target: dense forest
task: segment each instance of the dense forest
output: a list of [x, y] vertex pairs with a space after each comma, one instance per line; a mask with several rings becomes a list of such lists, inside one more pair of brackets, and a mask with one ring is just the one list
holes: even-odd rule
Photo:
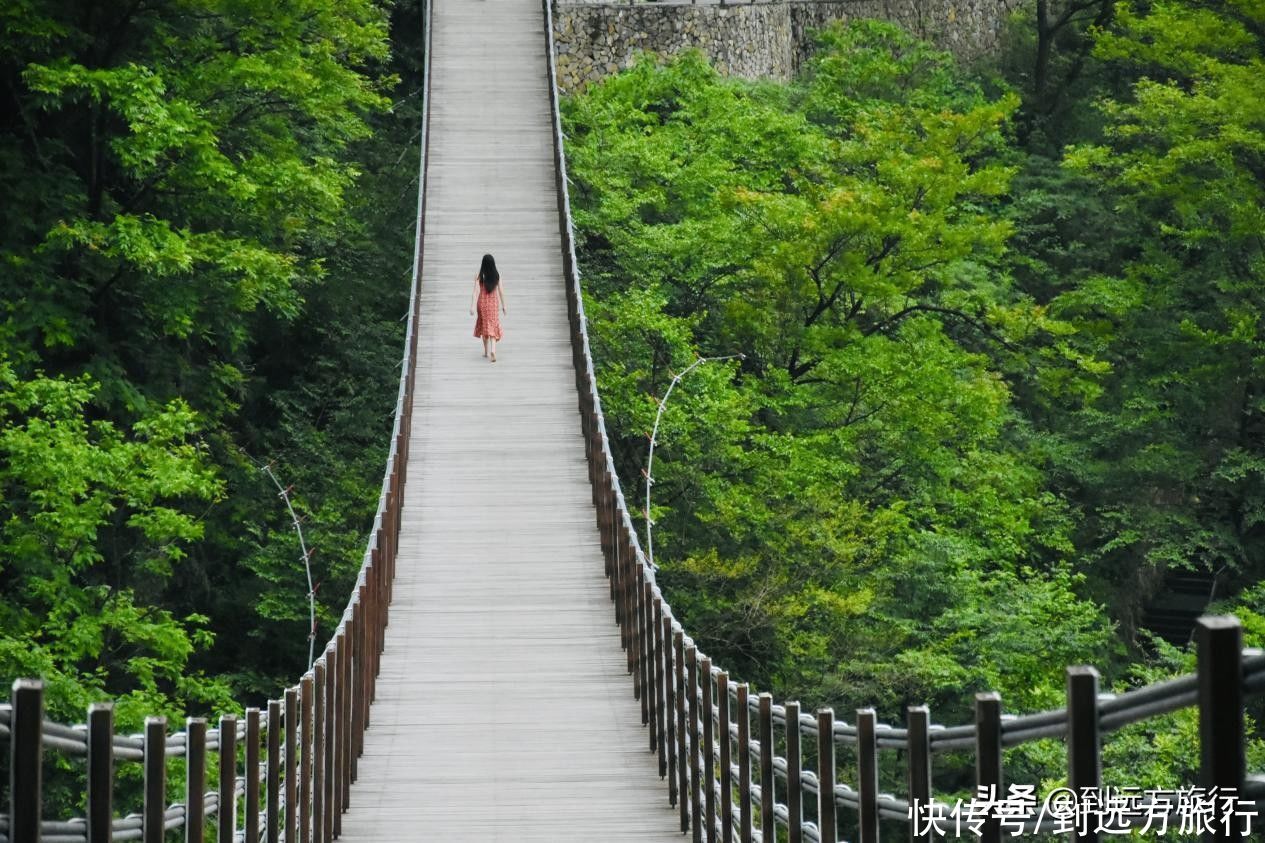
[[[939, 721], [965, 721], [971, 691], [998, 689], [1011, 712], [1058, 705], [1067, 663], [1095, 663], [1119, 686], [1190, 669], [1190, 654], [1148, 630], [1147, 612], [1176, 571], [1202, 575], [1217, 606], [1243, 617], [1251, 644], [1265, 641], [1265, 13], [1258, 2], [1039, 0], [1010, 26], [1003, 55], [968, 68], [893, 27], [871, 22], [826, 30], [802, 76], [790, 84], [725, 79], [694, 54], [635, 66], [564, 103], [582, 268], [606, 415], [633, 500], [659, 395], [697, 357], [744, 356], [697, 366], [675, 391], [658, 440], [652, 515], [659, 576], [693, 636], [737, 677], [809, 705], [874, 706], [893, 721], [906, 703], [931, 703]], [[419, 3], [378, 0], [134, 0], [113, 4], [19, 0], [1, 5], [0, 228], [0, 674], [45, 677], [50, 718], [77, 721], [90, 699], [117, 698], [120, 729], [135, 729], [144, 713], [216, 713], [261, 700], [305, 667], [310, 633], [322, 642], [347, 595], [376, 503], [395, 392], [412, 249], [421, 31]], [[1108, 773], [1163, 786], [1190, 780], [1190, 712], [1123, 732], [1108, 748]], [[305, 560], [267, 467], [291, 492], [310, 546], [318, 624], [310, 631]], [[1039, 776], [1057, 766], [1036, 743], [1008, 762]]]
[[257, 703], [307, 667], [309, 590], [299, 540], [266, 467], [290, 490], [308, 543], [317, 604], [317, 644], [323, 644], [346, 601], [376, 506], [396, 392], [411, 263], [420, 99], [420, 4], [313, 0], [277, 4], [212, 0], [109, 3], [30, 1], [0, 4], [0, 188], [5, 206], [0, 231], [0, 675], [44, 677], [50, 718], [75, 723], [89, 700], [115, 697], [120, 728], [135, 730], [144, 714], [218, 713]]
[[[866, 21], [822, 32], [816, 54], [792, 84], [723, 79], [696, 53], [665, 62], [649, 59], [569, 100], [565, 111], [581, 266], [606, 418], [616, 434], [621, 477], [642, 484], [647, 436], [670, 380], [700, 357], [712, 358], [683, 377], [662, 417], [655, 453], [652, 512], [655, 556], [670, 601], [701, 646], [735, 674], [781, 696], [846, 712], [868, 704], [898, 722], [905, 705], [929, 703], [940, 722], [968, 722], [973, 691], [998, 690], [1010, 712], [1060, 706], [1066, 664], [1095, 664], [1117, 688], [1191, 669], [1191, 655], [1147, 629], [1147, 610], [1178, 571], [1201, 577], [1219, 607], [1245, 619], [1250, 643], [1265, 642], [1260, 583], [1265, 561], [1265, 10], [1251, 2], [1043, 0], [1012, 22], [1002, 57], [968, 68], [889, 25]], [[1107, 748], [1108, 773], [1167, 787], [1191, 778], [1194, 716], [1126, 732]], [[1015, 750], [1007, 766], [1061, 777], [1061, 757], [1039, 746]]]

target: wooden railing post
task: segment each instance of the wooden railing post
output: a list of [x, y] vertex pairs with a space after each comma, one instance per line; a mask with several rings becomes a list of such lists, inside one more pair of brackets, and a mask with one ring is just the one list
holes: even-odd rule
[[657, 655], [655, 645], [652, 585], [644, 569], [640, 567], [642, 583], [641, 592], [643, 650], [642, 655], [642, 691], [643, 721], [648, 727], [648, 747], [650, 751], [656, 751], [658, 730], [656, 700], [657, 696], [654, 666]]
[[697, 650], [692, 643], [685, 650], [686, 678], [685, 692], [688, 705], [688, 710], [690, 789], [690, 825], [693, 843], [702, 843], [702, 789], [698, 742], [699, 731], [699, 704]]
[[[1068, 785], [1075, 794], [1097, 793], [1101, 786], [1100, 739], [1098, 698], [1099, 674], [1092, 666], [1067, 667], [1068, 759]], [[1080, 843], [1095, 843], [1099, 838], [1097, 824], [1091, 818], [1089, 822], [1079, 823], [1085, 833], [1072, 832], [1071, 839]]]
[[581, 398], [582, 418], [585, 422], [584, 429], [586, 436], [586, 455], [588, 464], [593, 505], [599, 509], [599, 518], [602, 503], [600, 495], [600, 487], [599, 480], [602, 476], [602, 467], [599, 462], [598, 456], [600, 449], [598, 444], [597, 425], [590, 396], [582, 394]]
[[[652, 732], [649, 698], [649, 683], [647, 679], [649, 660], [648, 645], [648, 635], [649, 631], [647, 597], [649, 593], [649, 584], [644, 566], [635, 565], [634, 592], [636, 651], [635, 695], [641, 702], [641, 724], [649, 727]], [[653, 733], [649, 747], [653, 748]]]
[[637, 699], [640, 692], [638, 671], [638, 643], [637, 630], [638, 616], [636, 604], [637, 600], [636, 572], [637, 566], [634, 558], [630, 555], [625, 555], [620, 563], [623, 570], [621, 577], [622, 597], [624, 608], [623, 618], [627, 644], [626, 654], [627, 672], [634, 677], [634, 695]]
[[[818, 830], [821, 843], [836, 843], [837, 839], [834, 793], [836, 780], [836, 768], [834, 738], [834, 714], [832, 709], [825, 708], [817, 710], [817, 736]], [[862, 817], [864, 821], [865, 807], [864, 794], [862, 797]]]
[[219, 719], [219, 747], [218, 804], [216, 820], [217, 838], [218, 843], [234, 843], [236, 828], [236, 731], [237, 717], [226, 715]]
[[383, 611], [384, 617], [384, 629], [389, 623], [390, 608], [393, 595], [395, 570], [397, 557], [401, 522], [400, 514], [401, 510], [402, 490], [401, 478], [398, 469], [392, 471], [390, 481], [392, 492], [391, 509], [391, 529], [389, 535], [389, 553], [387, 559], [387, 570], [384, 579], [385, 590]]
[[[1200, 767], [1200, 783], [1207, 793], [1215, 787], [1220, 795], [1242, 799], [1245, 774], [1245, 742], [1242, 649], [1242, 629], [1238, 619], [1227, 616], [1205, 616], [1198, 620], [1196, 628], [1197, 665], [1201, 760]], [[1243, 818], [1227, 798], [1215, 800], [1214, 833], [1204, 835], [1204, 840], [1233, 840], [1242, 838]]]
[[373, 646], [369, 655], [371, 668], [369, 703], [376, 701], [376, 681], [381, 669], [381, 654], [385, 645], [385, 613], [384, 596], [385, 592], [384, 577], [386, 564], [384, 543], [386, 524], [379, 534], [381, 546], [373, 557], [372, 574], [373, 640]]
[[143, 750], [143, 784], [144, 790], [142, 814], [142, 843], [163, 843], [166, 802], [166, 719], [162, 717], [147, 717], [145, 723]]
[[760, 781], [761, 835], [762, 843], [776, 843], [776, 832], [774, 808], [776, 800], [776, 786], [773, 761], [774, 753], [772, 705], [772, 697], [768, 692], [761, 692], [758, 701], [760, 761]]
[[111, 843], [113, 836], [113, 796], [114, 774], [113, 741], [113, 703], [93, 703], [88, 707], [87, 740], [88, 744], [87, 767], [88, 774], [87, 805], [87, 843]]
[[[342, 686], [339, 690], [339, 704], [342, 711], [342, 752], [339, 774], [343, 789], [343, 796], [339, 803], [346, 812], [352, 802], [352, 772], [355, 767], [355, 661], [355, 609], [353, 605], [340, 647], [343, 657], [339, 659], [339, 666], [342, 670]], [[335, 827], [335, 832], [342, 832], [342, 827]]]
[[[920, 812], [930, 812], [932, 795], [930, 740], [930, 715], [928, 706], [910, 706], [907, 711], [908, 788], [911, 807]], [[930, 823], [923, 825], [923, 834], [917, 834], [920, 823], [912, 820], [909, 825], [911, 843], [933, 843]]]
[[335, 661], [338, 665], [338, 675], [335, 679], [335, 689], [334, 700], [336, 708], [334, 739], [334, 838], [343, 833], [343, 814], [347, 807], [348, 784], [347, 770], [348, 733], [350, 729], [350, 714], [349, 697], [352, 660], [352, 649], [349, 645], [347, 628], [343, 627], [334, 640]]
[[627, 651], [628, 671], [634, 682], [634, 698], [639, 700], [639, 640], [638, 633], [639, 613], [638, 609], [639, 593], [638, 579], [639, 567], [633, 554], [621, 554], [620, 564], [623, 569], [621, 581], [624, 592], [625, 616], [625, 625], [628, 630], [629, 647]]
[[312, 723], [314, 707], [314, 676], [310, 672], [301, 677], [299, 694], [301, 709], [300, 717], [299, 760], [298, 785], [298, 843], [311, 843], [312, 819], [312, 789], [313, 733]]
[[365, 569], [366, 603], [368, 630], [366, 657], [367, 664], [366, 677], [366, 726], [368, 726], [372, 703], [375, 699], [375, 681], [377, 673], [377, 655], [379, 650], [380, 624], [380, 589], [379, 584], [381, 564], [381, 526], [380, 524], [370, 551], [369, 562]]
[[692, 799], [688, 778], [691, 768], [689, 761], [692, 739], [687, 727], [686, 713], [689, 699], [689, 687], [686, 676], [686, 661], [684, 645], [684, 635], [682, 631], [674, 631], [673, 638], [675, 658], [676, 714], [678, 742], [676, 746], [680, 819], [680, 829], [683, 833], [689, 829]]
[[654, 631], [654, 681], [655, 693], [654, 708], [655, 712], [654, 723], [657, 728], [657, 740], [654, 748], [658, 755], [658, 766], [660, 778], [664, 778], [667, 774], [668, 747], [667, 734], [669, 728], [667, 721], [667, 685], [669, 678], [668, 667], [670, 660], [664, 646], [665, 642], [662, 603], [661, 597], [652, 595], [652, 624]]
[[619, 545], [612, 526], [615, 521], [615, 497], [606, 493], [610, 486], [610, 472], [603, 467], [601, 474], [602, 482], [601, 486], [594, 489], [595, 505], [599, 535], [599, 541], [605, 564], [609, 567], [619, 555]]
[[364, 587], [364, 598], [365, 626], [363, 683], [362, 700], [362, 725], [365, 730], [371, 725], [372, 705], [374, 698], [374, 688], [378, 627], [376, 604], [376, 549], [370, 552], [371, 561], [366, 571]]
[[206, 789], [206, 750], [207, 722], [205, 718], [187, 718], [185, 732], [186, 745], [185, 749], [186, 769], [184, 843], [203, 843], [205, 828], [205, 813], [204, 796]]
[[[610, 579], [611, 597], [614, 602], [616, 623], [620, 625], [621, 633], [621, 646], [627, 649], [628, 643], [625, 625], [624, 585], [623, 581], [625, 574], [623, 562], [627, 555], [622, 553], [618, 543], [613, 543], [608, 558], [608, 563], [610, 567]], [[601, 488], [605, 488], [606, 484], [609, 480], [609, 473], [603, 468], [600, 474], [602, 484]], [[600, 489], [595, 485], [595, 493], [596, 499], [600, 500]], [[596, 425], [594, 425], [594, 441], [596, 444]]]
[[257, 707], [246, 708], [246, 727], [244, 751], [244, 768], [245, 778], [243, 843], [259, 843], [260, 833], [259, 821], [260, 813], [260, 766], [261, 712]]
[[323, 777], [323, 799], [322, 834], [318, 839], [320, 843], [331, 843], [333, 836], [333, 823], [335, 812], [335, 782], [337, 777], [335, 763], [335, 750], [338, 713], [336, 702], [336, 680], [338, 669], [336, 652], [331, 646], [325, 653], [325, 671], [323, 692], [324, 704]]
[[43, 686], [40, 680], [18, 679], [12, 684], [10, 733], [10, 773], [9, 840], [15, 843], [39, 843], [41, 836], [43, 778], [42, 772]]
[[[607, 528], [607, 524], [610, 518], [611, 506], [604, 493], [605, 485], [594, 482], [592, 488], [592, 497], [599, 537], [599, 546], [604, 559], [608, 564], [615, 554], [611, 534]], [[595, 465], [590, 467], [590, 477], [605, 477], [604, 469], [599, 473]], [[591, 454], [594, 450], [594, 446], [590, 445], [585, 451]]]
[[788, 836], [790, 843], [802, 843], [802, 826], [803, 820], [801, 778], [802, 765], [801, 754], [800, 707], [798, 702], [793, 701], [785, 703], [786, 733], [787, 792], [788, 824]]
[[299, 824], [299, 791], [300, 791], [298, 767], [299, 755], [299, 695], [300, 688], [288, 688], [285, 692], [285, 736], [284, 759], [285, 774], [284, 781], [284, 811], [285, 833], [284, 839], [287, 843], [297, 840], [297, 831]]
[[702, 784], [703, 788], [705, 833], [707, 843], [716, 843], [715, 751], [713, 721], [714, 714], [712, 664], [710, 658], [704, 657], [698, 661], [703, 705], [701, 724], [703, 736], [702, 758], [703, 768]]
[[[605, 470], [606, 483], [603, 487], [605, 519], [604, 531], [609, 549], [609, 553], [612, 561], [629, 558], [633, 555], [622, 534], [618, 505], [618, 499], [615, 491], [618, 484], [615, 475]], [[598, 456], [605, 462], [605, 451], [601, 449], [599, 444]]]
[[363, 750], [363, 736], [368, 724], [366, 716], [365, 689], [367, 682], [365, 674], [367, 616], [364, 609], [365, 589], [362, 585], [358, 590], [358, 598], [352, 604], [352, 624], [353, 634], [352, 657], [354, 665], [352, 680], [352, 724], [351, 729], [352, 749], [350, 753], [350, 776], [352, 782], [358, 778], [358, 760]]
[[731, 744], [731, 718], [729, 700], [729, 686], [728, 675], [724, 670], [717, 675], [716, 684], [717, 714], [716, 718], [719, 755], [718, 759], [720, 794], [719, 812], [722, 843], [733, 843], [732, 799]]
[[279, 824], [282, 818], [280, 797], [281, 775], [281, 753], [282, 709], [280, 700], [268, 700], [266, 742], [265, 831], [267, 843], [280, 843], [281, 831]]
[[[609, 581], [612, 599], [614, 598], [616, 584], [617, 560], [623, 553], [622, 543], [618, 541], [612, 541], [603, 546], [603, 559], [605, 567], [605, 571]], [[610, 518], [614, 519], [615, 503], [612, 499], [609, 506]], [[598, 510], [600, 516], [602, 510], [600, 506]], [[601, 529], [598, 533], [601, 537]]]
[[[976, 769], [977, 799], [988, 798], [994, 800], [1001, 799], [1003, 782], [1002, 765], [1001, 719], [1001, 698], [995, 691], [976, 694], [975, 716], [976, 736]], [[980, 837], [983, 843], [1000, 843], [1001, 833], [999, 818], [991, 814], [983, 823]]]
[[618, 500], [613, 491], [611, 497], [612, 517], [613, 521], [617, 526], [617, 539], [615, 543], [616, 551], [619, 558], [625, 558], [635, 561], [637, 555], [634, 549], [634, 543], [630, 532], [631, 522], [625, 522], [624, 514], [618, 507]]
[[[311, 744], [312, 754], [312, 805], [311, 810], [313, 843], [325, 843], [325, 786], [326, 684], [327, 668], [325, 663], [318, 659], [314, 665], [314, 677], [312, 689], [313, 708], [312, 713]], [[310, 745], [305, 742], [305, 748]]]
[[677, 754], [676, 709], [677, 696], [675, 682], [674, 644], [670, 617], [662, 617], [664, 692], [663, 719], [665, 724], [666, 736], [663, 753], [667, 763], [667, 776], [669, 792], [669, 805], [677, 806], [679, 795], [677, 777]]
[[750, 726], [749, 689], [747, 683], [742, 683], [737, 686], [737, 696], [736, 700], [739, 785], [739, 838], [742, 843], [752, 843], [753, 827], [751, 784]]
[[876, 735], [877, 718], [874, 708], [865, 708], [857, 710], [858, 771], [858, 793], [860, 802], [859, 823], [859, 838], [862, 843], [878, 843], [879, 835], [878, 812], [877, 800], [878, 796], [878, 757]]

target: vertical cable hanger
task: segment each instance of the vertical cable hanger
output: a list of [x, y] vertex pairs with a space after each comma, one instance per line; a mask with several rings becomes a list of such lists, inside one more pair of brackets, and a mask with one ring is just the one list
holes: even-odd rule
[[301, 520], [294, 510], [290, 496], [293, 485], [283, 487], [272, 470], [272, 462], [263, 465], [260, 470], [270, 477], [278, 489], [278, 497], [282, 498], [286, 505], [299, 541], [302, 554], [301, 559], [305, 571], [308, 591], [307, 595], [309, 603], [309, 617], [310, 623], [308, 636], [309, 650], [308, 669], [314, 664], [314, 646], [317, 630], [315, 606], [315, 589], [313, 583], [310, 560], [315, 548], [308, 549], [301, 527]]

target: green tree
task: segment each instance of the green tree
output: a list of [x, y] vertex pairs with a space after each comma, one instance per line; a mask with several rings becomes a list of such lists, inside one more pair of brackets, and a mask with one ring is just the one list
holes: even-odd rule
[[1118, 614], [1134, 625], [1140, 606], [1168, 567], [1191, 567], [1258, 578], [1265, 555], [1265, 478], [1262, 319], [1265, 143], [1264, 16], [1250, 3], [1205, 4], [1174, 2], [1119, 9], [1117, 27], [1098, 35], [1097, 57], [1134, 75], [1130, 95], [1099, 103], [1107, 123], [1103, 142], [1082, 144], [1069, 152], [1067, 162], [1084, 190], [1093, 178], [1102, 186], [1085, 201], [1101, 206], [1094, 217], [1129, 237], [1079, 264], [1076, 274], [1049, 299], [1050, 310], [1077, 327], [1069, 350], [1100, 360], [1105, 370], [1089, 400], [1054, 408], [1046, 420], [1062, 442], [1056, 451], [1058, 484], [1084, 508], [1078, 543], [1085, 558], [1096, 564], [1103, 587], [1118, 594]]
[[[417, 100], [396, 89], [388, 43], [389, 5], [371, 0], [300, 0], [282, 5], [201, 0], [108, 4], [25, 1], [0, 7], [0, 74], [7, 106], [0, 115], [0, 181], [8, 207], [23, 209], [0, 221], [0, 351], [15, 382], [43, 397], [74, 388], [54, 417], [66, 444], [81, 438], [85, 474], [97, 486], [89, 501], [58, 490], [56, 470], [16, 475], [0, 506], [0, 523], [31, 526], [28, 500], [48, 500], [41, 528], [78, 529], [80, 560], [72, 564], [48, 546], [27, 548], [55, 584], [32, 594], [33, 580], [14, 576], [3, 584], [5, 599], [19, 605], [65, 605], [66, 618], [51, 615], [38, 631], [38, 610], [4, 628], [59, 653], [51, 662], [81, 698], [145, 690], [152, 704], [169, 692], [173, 707], [222, 707], [227, 696], [179, 689], [203, 672], [262, 694], [306, 659], [306, 592], [282, 508], [256, 467], [273, 458], [288, 466], [318, 533], [323, 621], [343, 602], [372, 514], [389, 422], [410, 252], [394, 219], [417, 159], [409, 156]], [[79, 609], [117, 616], [100, 634], [117, 636], [126, 617], [147, 656], [117, 644], [101, 649], [103, 661], [153, 662], [143, 683], [125, 664], [77, 663], [92, 643], [69, 620]], [[202, 486], [147, 493], [141, 464], [177, 478], [176, 468], [196, 473]], [[2, 435], [17, 435], [49, 413], [38, 401], [5, 417]], [[408, 74], [416, 63], [415, 39], [401, 38], [394, 67]], [[127, 452], [138, 467], [130, 473], [111, 468]], [[18, 673], [48, 673], [38, 663], [9, 664]], [[414, 8], [401, 3], [398, 17], [406, 23]]]
[[51, 370], [92, 373], [103, 386], [97, 401], [120, 413], [141, 411], [147, 402], [181, 396], [211, 419], [222, 417], [239, 403], [245, 350], [257, 315], [294, 316], [303, 291], [323, 275], [322, 259], [356, 169], [342, 159], [349, 143], [369, 133], [363, 114], [386, 105], [377, 83], [360, 69], [386, 56], [383, 13], [369, 1], [332, 4], [315, 0], [284, 5], [193, 0], [154, 6], [32, 3], [6, 4], [0, 71], [12, 101], [0, 133], [0, 186], [21, 215], [11, 215], [0, 238], [6, 334], [21, 351], [11, 356], [17, 366], [36, 353]]
[[[1005, 130], [1015, 97], [990, 98], [955, 72], [949, 59], [886, 25], [867, 23], [829, 30], [803, 84], [789, 87], [721, 79], [696, 55], [660, 66], [648, 59], [567, 103], [565, 116], [591, 328], [607, 420], [615, 431], [622, 477], [638, 477], [657, 394], [696, 354], [746, 353], [743, 364], [701, 366], [676, 390], [659, 432], [654, 497], [656, 559], [674, 607], [706, 649], [741, 676], [812, 704], [878, 704], [892, 715], [906, 701], [959, 706], [967, 688], [999, 683], [1017, 705], [1041, 705], [1062, 688], [1059, 660], [1105, 654], [1110, 629], [1095, 607], [1078, 599], [1079, 578], [1061, 560], [1070, 547], [1067, 509], [1043, 487], [1042, 459], [993, 360], [1014, 354], [1025, 337], [1059, 327], [1031, 301], [1013, 290], [1002, 267], [1009, 226], [994, 207], [1009, 183]], [[1015, 643], [1048, 654], [1045, 663], [1013, 653]]]
[[196, 438], [197, 416], [180, 400], [156, 409], [125, 432], [106, 420], [84, 420], [96, 386], [87, 378], [18, 378], [11, 365], [0, 358], [0, 499], [4, 504], [4, 520], [0, 524], [0, 579], [7, 593], [0, 616], [0, 673], [9, 676], [42, 676], [49, 685], [47, 707], [54, 717], [79, 718], [87, 703], [107, 688], [120, 697], [120, 720], [137, 726], [142, 714], [170, 710], [169, 698], [181, 705], [226, 705], [227, 685], [188, 669], [193, 648], [211, 643], [204, 615], [177, 616], [153, 604], [190, 544], [201, 537], [202, 525], [188, 513], [186, 503], [215, 501], [224, 491]]

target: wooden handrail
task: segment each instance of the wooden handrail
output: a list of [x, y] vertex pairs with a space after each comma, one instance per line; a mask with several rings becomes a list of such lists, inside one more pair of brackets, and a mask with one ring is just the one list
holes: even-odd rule
[[[1091, 668], [1068, 668], [1068, 704], [1062, 709], [1006, 719], [997, 694], [978, 695], [975, 723], [947, 728], [932, 726], [926, 707], [910, 707], [906, 728], [877, 723], [872, 709], [859, 710], [855, 726], [837, 719], [829, 709], [803, 715], [795, 700], [778, 706], [767, 692], [755, 695], [711, 662], [679, 625], [640, 548], [619, 481], [601, 408], [576, 262], [556, 80], [550, 0], [544, 0], [547, 67], [554, 123], [555, 173], [577, 395], [602, 554], [635, 697], [680, 823], [697, 840], [776, 841], [778, 825], [792, 841], [837, 841], [838, 810], [855, 812], [861, 843], [876, 843], [882, 820], [909, 821], [911, 807], [935, 807], [930, 765], [936, 752], [973, 750], [979, 786], [998, 788], [1003, 784], [1002, 748], [1054, 736], [1068, 739], [1068, 781], [1075, 788], [1100, 788], [1102, 733], [1191, 705], [1200, 708], [1200, 786], [1253, 797], [1244, 767], [1244, 700], [1265, 694], [1265, 654], [1243, 651], [1241, 628], [1235, 618], [1202, 618], [1198, 625], [1198, 673], [1104, 699]], [[415, 256], [405, 346], [390, 451], [374, 524], [355, 589], [316, 666], [261, 710], [248, 708], [242, 721], [225, 716], [216, 730], [190, 719], [188, 731], [168, 734], [163, 718], [149, 718], [142, 736], [114, 736], [110, 705], [94, 704], [87, 730], [44, 721], [41, 682], [17, 680], [10, 705], [0, 705], [0, 737], [9, 743], [11, 804], [0, 818], [0, 843], [110, 841], [115, 837], [162, 843], [165, 830], [185, 824], [188, 817], [216, 817], [216, 840], [236, 839], [235, 801], [245, 799], [245, 843], [328, 843], [337, 836], [363, 746], [387, 624], [398, 546], [413, 401], [429, 134], [430, 4], [427, 0], [422, 142]], [[42, 757], [45, 748], [88, 759], [88, 819], [46, 822], [41, 815]], [[110, 814], [115, 763], [140, 762], [144, 770], [143, 812], [116, 819]], [[877, 774], [881, 751], [902, 752], [909, 776], [906, 798], [880, 793]], [[168, 757], [187, 759], [186, 805], [165, 805]], [[1228, 815], [1219, 804], [1217, 840], [1235, 838], [1251, 816]], [[215, 752], [225, 764], [211, 793], [203, 782], [206, 752]], [[858, 770], [845, 775], [832, 760], [839, 746], [855, 747]], [[987, 839], [999, 839], [1001, 823], [993, 816], [982, 828]], [[817, 763], [815, 771], [802, 768], [804, 737]], [[1057, 824], [1032, 820], [1024, 829], [1049, 833]], [[933, 834], [910, 823], [911, 839], [931, 840]], [[201, 840], [201, 824], [186, 837]]]

